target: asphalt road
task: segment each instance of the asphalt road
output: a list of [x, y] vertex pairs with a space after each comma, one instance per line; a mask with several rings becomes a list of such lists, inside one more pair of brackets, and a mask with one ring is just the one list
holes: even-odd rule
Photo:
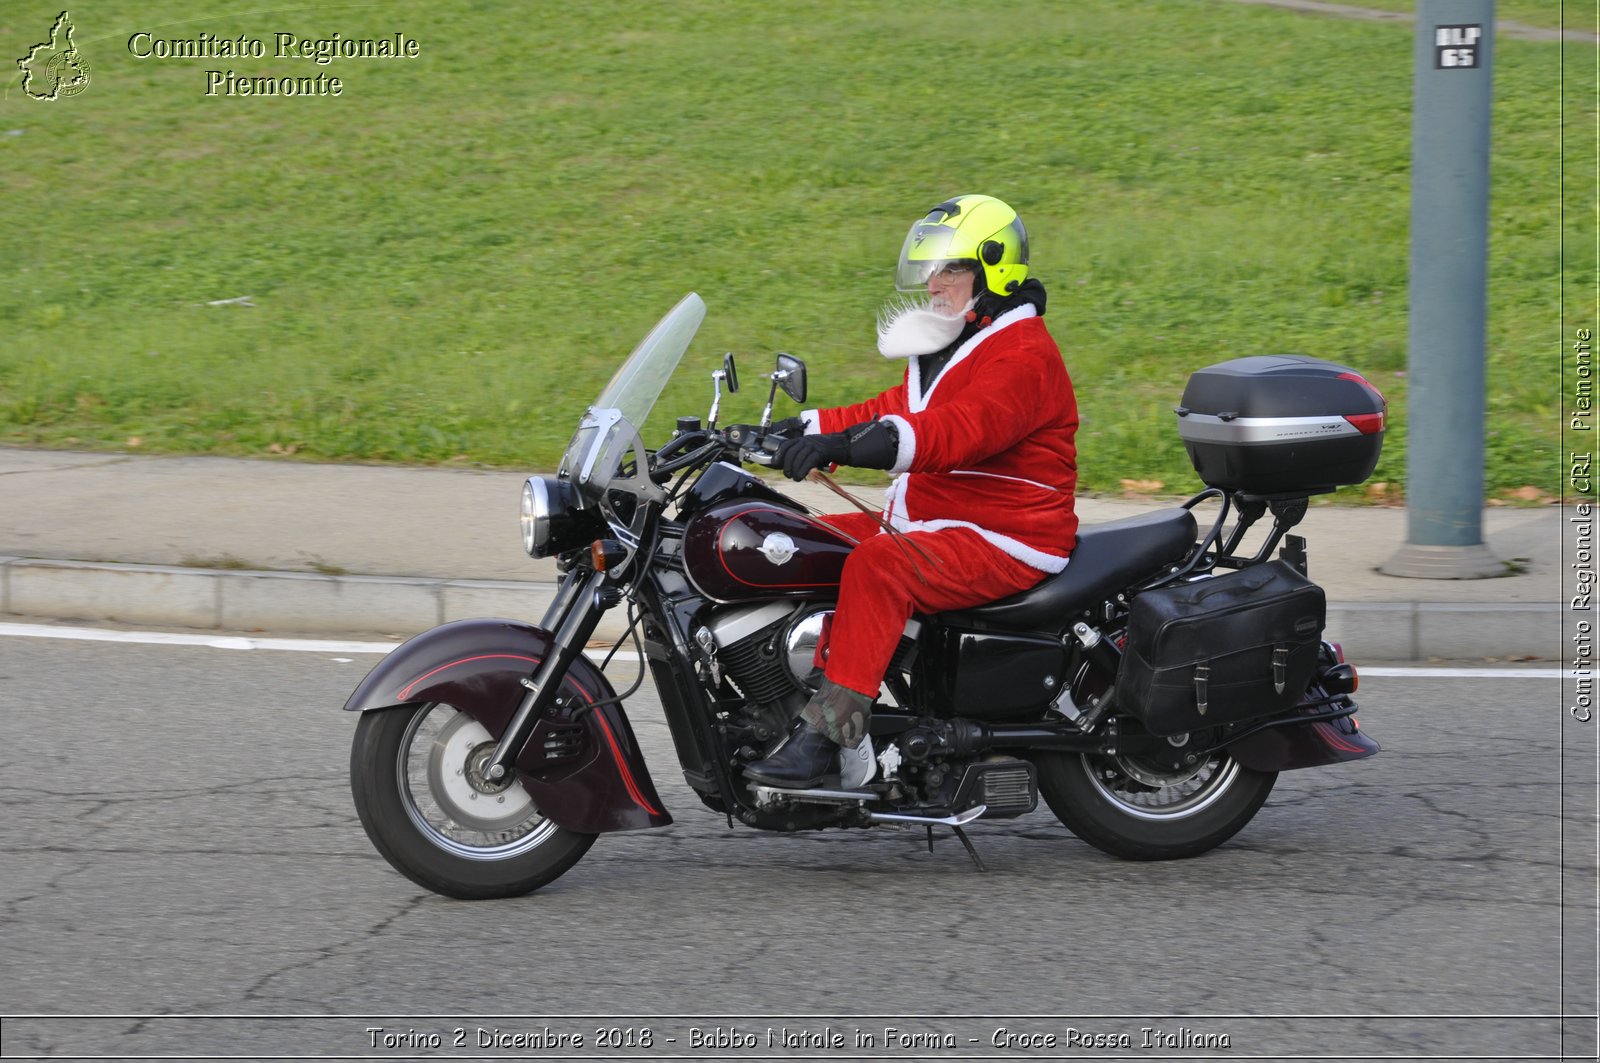
[[[1285, 774], [1259, 818], [1229, 845], [1199, 860], [1166, 864], [1119, 863], [1076, 840], [1046, 812], [971, 830], [990, 873], [978, 874], [955, 839], [879, 831], [778, 836], [727, 826], [684, 787], [653, 697], [635, 697], [629, 711], [675, 825], [657, 832], [603, 837], [578, 866], [550, 887], [522, 900], [469, 904], [431, 896], [390, 870], [368, 843], [351, 808], [345, 773], [353, 721], [338, 706], [376, 657], [0, 638], [0, 798], [1, 1058], [372, 1058], [1139, 1058], [1574, 1057], [1595, 1052], [1595, 726], [1572, 721], [1551, 679], [1365, 679], [1361, 721], [1386, 752], [1362, 763]], [[632, 663], [614, 667], [619, 689], [631, 680]]]

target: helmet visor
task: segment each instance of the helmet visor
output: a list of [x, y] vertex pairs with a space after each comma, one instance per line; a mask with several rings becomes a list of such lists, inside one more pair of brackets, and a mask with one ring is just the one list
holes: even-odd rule
[[894, 285], [898, 291], [926, 291], [930, 279], [935, 273], [946, 270], [977, 270], [978, 264], [969, 254], [961, 254], [954, 245], [958, 243], [958, 232], [949, 226], [919, 221], [910, 228], [901, 252]]

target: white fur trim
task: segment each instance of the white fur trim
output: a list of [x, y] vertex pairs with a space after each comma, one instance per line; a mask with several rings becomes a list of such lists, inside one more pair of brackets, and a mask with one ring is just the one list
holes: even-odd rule
[[976, 347], [995, 333], [1017, 322], [1038, 316], [1035, 306], [1030, 303], [1012, 309], [994, 320], [989, 326], [976, 333], [960, 346], [929, 387], [927, 393], [923, 393], [918, 362], [914, 359], [910, 362], [907, 398], [909, 410], [913, 412], [921, 412], [926, 409], [933, 392], [941, 381], [948, 376], [949, 370], [969, 355]]
[[906, 508], [906, 496], [910, 477], [910, 473], [901, 473], [895, 477], [886, 491], [887, 503], [885, 510], [885, 519], [897, 530], [906, 530], [911, 524], [904, 515]]
[[970, 522], [950, 520], [912, 521], [899, 520], [894, 522], [895, 529], [908, 532], [921, 531], [935, 531], [952, 528], [965, 528], [976, 532], [988, 542], [1016, 560], [1047, 573], [1059, 573], [1067, 567], [1069, 558], [1048, 554], [1011, 537], [983, 528]]
[[804, 425], [804, 434], [811, 435], [820, 434], [820, 415], [818, 409], [802, 410], [799, 415]]
[[909, 421], [898, 415], [883, 415], [878, 419], [894, 424], [898, 434], [898, 445], [894, 465], [888, 470], [890, 474], [897, 476], [909, 471], [916, 452], [916, 439], [914, 429]]

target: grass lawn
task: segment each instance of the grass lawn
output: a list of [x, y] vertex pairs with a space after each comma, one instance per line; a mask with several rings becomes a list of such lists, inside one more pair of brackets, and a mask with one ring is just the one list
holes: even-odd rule
[[[1170, 413], [1191, 370], [1252, 353], [1306, 352], [1360, 368], [1389, 396], [1394, 425], [1376, 481], [1404, 481], [1411, 28], [1317, 17], [1219, 0], [1078, 0], [981, 9], [970, 3], [820, 2], [394, 3], [234, 15], [221, 4], [153, 1], [72, 8], [76, 45], [93, 70], [86, 92], [46, 104], [21, 97], [15, 77], [1, 106], [0, 442], [24, 445], [543, 468], [554, 463], [578, 415], [639, 336], [688, 289], [702, 293], [711, 313], [657, 417], [704, 411], [722, 351], [738, 351], [748, 379], [786, 349], [810, 364], [813, 405], [849, 402], [894, 383], [899, 368], [875, 354], [870, 327], [910, 220], [944, 197], [969, 190], [999, 195], [1022, 212], [1081, 408], [1080, 470], [1085, 489], [1115, 492], [1126, 478], [1185, 492], [1195, 483]], [[1592, 247], [1595, 48], [1501, 39], [1496, 52], [1489, 328], [1488, 493], [1559, 488], [1563, 339], [1595, 315]], [[420, 43], [416, 60], [340, 59], [327, 65], [270, 55], [279, 30], [305, 37], [406, 35]], [[263, 38], [265, 59], [134, 59], [127, 42], [135, 34]], [[250, 76], [339, 76], [341, 97], [206, 97], [208, 68]], [[45, 38], [60, 8], [15, 0], [0, 10], [0, 54], [14, 58]], [[742, 393], [725, 415], [752, 420], [760, 400]], [[1508, 0], [1501, 17], [1538, 21]], [[206, 305], [248, 295], [254, 306]]]

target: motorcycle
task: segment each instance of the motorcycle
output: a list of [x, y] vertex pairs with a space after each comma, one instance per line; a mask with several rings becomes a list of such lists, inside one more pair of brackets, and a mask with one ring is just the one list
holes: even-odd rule
[[[866, 740], [819, 789], [788, 790], [750, 783], [741, 770], [770, 751], [818, 684], [842, 568], [855, 542], [745, 468], [771, 464], [779, 439], [771, 424], [777, 391], [804, 403], [807, 371], [800, 359], [778, 354], [760, 423], [716, 426], [723, 395], [739, 391], [733, 355], [715, 372], [709, 417], [680, 417], [670, 441], [649, 451], [639, 432], [705, 316], [705, 304], [691, 292], [646, 335], [581, 419], [555, 474], [530, 476], [522, 488], [522, 543], [533, 558], [556, 557], [563, 579], [540, 623], [484, 618], [447, 623], [408, 640], [367, 674], [344, 708], [360, 714], [351, 751], [352, 791], [361, 822], [376, 849], [407, 878], [445, 896], [473, 900], [526, 894], [560, 877], [605, 833], [671, 824], [622, 704], [651, 674], [688, 788], [726, 821], [772, 831], [893, 826], [952, 830], [982, 870], [965, 826], [1033, 813], [1040, 798], [1071, 832], [1105, 852], [1135, 861], [1195, 857], [1234, 837], [1262, 807], [1281, 771], [1366, 758], [1379, 750], [1355, 722], [1357, 673], [1322, 635], [1322, 591], [1306, 578], [1305, 540], [1290, 533], [1314, 492], [1370, 475], [1383, 431], [1370, 384], [1343, 367], [1297, 356], [1239, 360], [1194, 375], [1178, 413], [1186, 445], [1208, 487], [1180, 506], [1081, 529], [1068, 566], [1027, 591], [980, 607], [911, 619], [884, 682]], [[626, 606], [629, 640], [641, 659], [639, 681], [621, 695], [585, 653], [603, 613]], [[1239, 553], [1246, 531], [1270, 510], [1274, 526], [1254, 555]], [[1221, 509], [1203, 536], [1194, 510], [1209, 499]], [[1334, 394], [1357, 411], [1328, 413]]]

